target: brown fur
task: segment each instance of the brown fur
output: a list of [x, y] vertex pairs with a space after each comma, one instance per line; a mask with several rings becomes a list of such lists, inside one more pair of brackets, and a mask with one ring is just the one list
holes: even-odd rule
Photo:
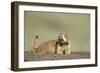
[[58, 41], [54, 40], [49, 40], [51, 41], [46, 41], [48, 42], [43, 43], [38, 47], [36, 52], [41, 55], [52, 54], [70, 54], [71, 53], [70, 44], [69, 42], [68, 44], [68, 42], [61, 46]]
[[38, 47], [36, 52], [39, 54], [50, 54], [55, 53], [56, 44], [56, 40], [50, 40], [52, 41], [48, 41], [42, 44], [41, 43], [39, 47]]
[[33, 37], [32, 44], [32, 48], [34, 52], [35, 52], [39, 45], [38, 42], [38, 37], [37, 35], [34, 39]]

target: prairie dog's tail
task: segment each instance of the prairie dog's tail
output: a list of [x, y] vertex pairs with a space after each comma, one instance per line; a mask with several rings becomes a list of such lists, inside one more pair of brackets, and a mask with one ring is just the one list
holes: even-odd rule
[[35, 52], [39, 44], [38, 41], [38, 35], [36, 35], [35, 38], [33, 36], [32, 43], [32, 48], [34, 52]]
[[38, 39], [38, 35], [36, 35], [35, 39]]

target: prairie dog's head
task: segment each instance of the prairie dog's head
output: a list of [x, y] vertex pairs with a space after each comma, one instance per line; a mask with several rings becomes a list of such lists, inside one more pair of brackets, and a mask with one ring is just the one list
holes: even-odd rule
[[64, 42], [65, 44], [68, 40], [68, 35], [64, 33], [60, 33], [59, 38], [58, 36], [58, 41], [63, 44]]

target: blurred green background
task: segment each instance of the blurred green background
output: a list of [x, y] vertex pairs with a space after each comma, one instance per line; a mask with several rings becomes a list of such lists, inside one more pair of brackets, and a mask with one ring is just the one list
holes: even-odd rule
[[71, 40], [72, 51], [85, 51], [89, 52], [90, 50], [90, 15], [88, 14], [72, 13], [63, 13], [47, 12], [41, 12], [29, 11], [25, 11], [24, 14], [24, 35], [25, 39], [24, 43], [25, 47], [24, 45], [25, 51], [33, 50], [32, 49], [32, 38], [36, 36], [37, 34], [39, 37], [39, 43], [42, 43], [46, 41], [56, 39], [58, 36], [60, 32], [67, 33], [69, 35], [69, 39]]

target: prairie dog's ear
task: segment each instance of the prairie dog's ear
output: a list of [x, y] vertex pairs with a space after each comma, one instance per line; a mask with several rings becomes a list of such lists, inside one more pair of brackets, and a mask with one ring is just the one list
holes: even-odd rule
[[64, 36], [65, 34], [61, 32], [60, 32], [58, 36]]
[[68, 37], [68, 34], [65, 34], [66, 37]]
[[70, 35], [69, 34], [65, 34], [65, 36], [69, 41], [70, 39]]
[[61, 35], [61, 32], [57, 32], [56, 34], [57, 36]]

